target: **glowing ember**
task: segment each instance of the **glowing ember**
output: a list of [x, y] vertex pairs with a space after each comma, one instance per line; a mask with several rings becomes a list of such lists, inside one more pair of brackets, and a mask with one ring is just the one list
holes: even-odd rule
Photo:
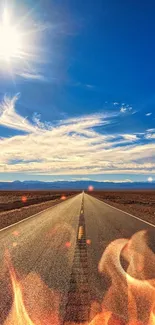
[[92, 192], [94, 189], [94, 188], [91, 184], [88, 188], [88, 191]]
[[89, 239], [87, 239], [86, 242], [89, 246], [91, 244], [91, 240]]
[[21, 200], [22, 200], [23, 203], [26, 203], [27, 201], [27, 197], [26, 196], [22, 196]]

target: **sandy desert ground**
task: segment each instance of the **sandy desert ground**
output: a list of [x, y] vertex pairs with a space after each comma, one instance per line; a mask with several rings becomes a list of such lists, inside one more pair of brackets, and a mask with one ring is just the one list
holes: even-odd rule
[[50, 207], [56, 204], [65, 200], [75, 194], [75, 192], [63, 191], [0, 191], [0, 229], [1, 229], [26, 218], [41, 211]]

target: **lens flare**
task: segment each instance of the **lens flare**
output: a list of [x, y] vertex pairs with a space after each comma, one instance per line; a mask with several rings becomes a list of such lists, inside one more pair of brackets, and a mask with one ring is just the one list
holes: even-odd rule
[[65, 245], [66, 248], [70, 248], [71, 246], [71, 242], [66, 242]]
[[20, 236], [19, 235], [19, 231], [14, 231], [12, 234], [16, 237]]
[[91, 192], [95, 189], [94, 188], [91, 184], [88, 188], [88, 191]]
[[66, 200], [66, 196], [64, 195], [62, 195], [61, 198], [61, 200]]
[[27, 202], [27, 198], [24, 194], [24, 197], [23, 195], [21, 199], [23, 203], [26, 203]]

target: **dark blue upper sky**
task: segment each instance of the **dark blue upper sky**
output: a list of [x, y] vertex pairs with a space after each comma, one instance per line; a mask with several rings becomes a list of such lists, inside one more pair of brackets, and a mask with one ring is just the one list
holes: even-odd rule
[[[25, 169], [26, 158], [16, 145], [16, 137], [21, 136], [27, 141], [28, 136], [33, 138], [33, 133], [13, 124], [13, 119], [24, 117], [31, 130], [35, 123], [46, 132], [52, 141], [54, 132], [58, 129], [63, 129], [55, 150], [62, 145], [63, 149], [57, 152], [57, 158], [60, 164], [57, 171], [53, 166], [55, 159], [51, 156], [46, 160], [42, 152], [45, 145], [45, 138], [40, 145], [41, 161], [37, 167], [36, 176], [39, 180], [40, 174], [50, 175], [49, 178], [65, 175], [95, 175], [100, 175], [101, 179], [122, 179], [122, 175], [128, 179], [144, 179], [148, 177], [152, 177], [155, 172], [154, 166], [153, 147], [155, 136], [155, 115], [154, 111], [155, 99], [155, 44], [154, 40], [155, 30], [155, 1], [117, 1], [113, 0], [103, 1], [81, 1], [59, 1], [41, 0], [17, 1], [5, 5], [17, 22], [17, 27], [24, 32], [23, 42], [26, 55], [22, 58], [13, 58], [10, 63], [1, 62], [0, 67], [0, 99], [2, 103], [5, 93], [9, 96], [10, 102], [12, 97], [19, 93], [19, 97], [14, 106], [14, 113], [18, 116], [12, 114], [10, 127], [10, 113], [5, 117], [3, 108], [0, 118], [0, 136], [12, 140], [15, 144], [14, 167], [11, 163], [13, 156], [9, 147], [2, 164], [5, 164], [5, 178], [11, 172], [11, 179], [14, 179], [15, 172], [22, 174], [18, 178], [23, 179], [34, 175], [32, 162], [38, 164], [38, 157], [27, 152], [30, 169]], [[65, 146], [59, 140], [63, 136], [74, 147], [73, 140], [84, 141], [84, 151], [71, 152], [73, 147], [69, 147], [67, 157], [64, 153]], [[85, 126], [84, 132], [77, 124], [79, 119], [83, 121], [97, 118], [101, 121]], [[122, 148], [134, 155], [130, 165], [128, 165], [128, 157], [122, 152]], [[75, 130], [64, 130], [74, 117]], [[74, 160], [76, 156], [80, 161], [80, 171]], [[89, 152], [88, 159], [84, 155], [85, 150]], [[2, 16], [4, 7], [3, 2], [0, 15]], [[107, 137], [115, 137], [116, 143]], [[117, 149], [113, 157], [110, 152]], [[94, 159], [97, 152], [98, 164]], [[119, 142], [123, 140], [127, 140], [127, 134], [129, 142]], [[19, 165], [19, 158], [24, 163]], [[70, 169], [75, 163], [75, 170]], [[86, 134], [88, 130], [92, 134]], [[145, 144], [145, 150], [141, 149]], [[96, 147], [97, 143], [101, 148]], [[105, 141], [102, 136], [106, 136]]]
[[[78, 114], [83, 112], [87, 113], [99, 111], [105, 107], [105, 102], [112, 103], [113, 101], [129, 103], [137, 110], [142, 110], [144, 111], [153, 110], [155, 102], [154, 86], [155, 84], [155, 66], [154, 62], [155, 46], [154, 38], [155, 28], [155, 5], [153, 2], [144, 3], [132, 1], [97, 1], [55, 1], [43, 1], [35, 7], [34, 17], [40, 13], [40, 19], [49, 21], [57, 26], [53, 28], [56, 35], [51, 35], [51, 31], [46, 31], [46, 35], [42, 35], [44, 46], [44, 55], [48, 56], [46, 66], [42, 69], [45, 69], [48, 78], [53, 80], [47, 84], [33, 84], [31, 88], [31, 83], [23, 84], [17, 86], [17, 91], [24, 89], [23, 96], [23, 102], [30, 92], [36, 108], [41, 104], [47, 107], [47, 118], [56, 117], [60, 114], [67, 113], [70, 115]], [[32, 112], [34, 109], [34, 104], [30, 99], [27, 106], [32, 106]], [[42, 90], [40, 95], [36, 96], [39, 87]], [[33, 5], [33, 1], [30, 1], [30, 5]], [[88, 84], [93, 88], [86, 87]], [[52, 105], [53, 109], [49, 109]]]

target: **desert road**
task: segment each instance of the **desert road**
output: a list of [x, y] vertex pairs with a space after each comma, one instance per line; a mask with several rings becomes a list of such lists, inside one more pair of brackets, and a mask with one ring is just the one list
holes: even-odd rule
[[[81, 193], [61, 203], [38, 214], [0, 231], [0, 324], [25, 324], [31, 325], [38, 324], [59, 324], [59, 318], [63, 319], [64, 322], [81, 321], [87, 320], [91, 301], [101, 301], [109, 284], [104, 274], [99, 274], [98, 267], [101, 258], [107, 246], [116, 239], [123, 238], [131, 238], [132, 235], [142, 230], [148, 230], [149, 234], [149, 243], [151, 251], [155, 251], [155, 244], [153, 240], [155, 237], [155, 228], [149, 224], [124, 212], [109, 206], [95, 198], [84, 193]], [[18, 323], [16, 320], [18, 311], [22, 313], [20, 317], [30, 317], [33, 322], [24, 320]], [[27, 316], [25, 316], [25, 309], [26, 307]], [[40, 323], [36, 320], [41, 319]]]

